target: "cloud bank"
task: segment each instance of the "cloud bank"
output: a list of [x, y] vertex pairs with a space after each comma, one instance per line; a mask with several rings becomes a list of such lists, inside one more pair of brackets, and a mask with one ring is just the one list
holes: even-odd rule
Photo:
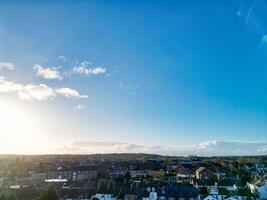
[[74, 142], [68, 145], [65, 145], [56, 150], [57, 153], [83, 154], [104, 153], [150, 153], [152, 154], [186, 156], [186, 155], [211, 156], [223, 156], [228, 155], [232, 156], [245, 155], [267, 155], [267, 142], [242, 142], [220, 141], [210, 141], [192, 145], [177, 147], [156, 146], [140, 145], [133, 143], [107, 142], [92, 141], [90, 142]]

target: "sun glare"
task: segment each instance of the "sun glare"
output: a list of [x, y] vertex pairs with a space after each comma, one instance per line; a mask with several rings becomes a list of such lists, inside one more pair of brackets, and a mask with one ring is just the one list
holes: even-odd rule
[[29, 153], [33, 149], [37, 142], [37, 141], [41, 139], [41, 133], [38, 129], [38, 121], [31, 115], [29, 111], [22, 107], [13, 103], [3, 102], [5, 101], [0, 101], [0, 138], [1, 136], [0, 143], [0, 153]]

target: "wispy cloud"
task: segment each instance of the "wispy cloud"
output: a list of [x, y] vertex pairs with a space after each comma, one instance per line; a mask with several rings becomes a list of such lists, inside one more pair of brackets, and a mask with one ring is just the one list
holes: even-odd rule
[[75, 106], [74, 109], [79, 111], [82, 110], [86, 109], [86, 105], [82, 104], [79, 104]]
[[264, 48], [267, 44], [267, 34], [264, 34], [261, 38], [261, 39], [257, 48], [254, 54], [251, 59], [251, 62], [258, 57], [259, 53], [263, 50], [263, 46]]
[[236, 14], [239, 18], [242, 14], [241, 9], [242, 8], [239, 8]]
[[245, 22], [247, 25], [251, 17], [254, 6], [251, 6], [248, 11], [245, 19]]
[[67, 59], [66, 58], [64, 55], [61, 55], [56, 58], [62, 62], [66, 62]]
[[13, 63], [9, 62], [0, 62], [0, 69], [5, 68], [3, 69], [13, 70], [15, 66]]
[[92, 63], [91, 63], [87, 61], [84, 61], [82, 62], [73, 68], [71, 73], [69, 74], [75, 74], [86, 75], [86, 76], [102, 74], [106, 73], [106, 68], [102, 67], [94, 67], [93, 68]]
[[34, 65], [34, 67], [36, 71], [36, 75], [39, 76], [40, 76], [46, 79], [53, 79], [60, 80], [62, 79], [62, 75], [61, 77], [60, 73], [57, 68], [51, 68], [49, 67], [45, 68], [38, 64]]
[[91, 68], [80, 66], [75, 67], [73, 68], [73, 72], [78, 74], [93, 75], [102, 74], [106, 72], [106, 69], [102, 67], [99, 67]]
[[188, 155], [192, 154], [197, 155], [213, 156], [215, 155], [219, 156], [226, 155], [257, 155], [266, 154], [267, 150], [267, 143], [263, 142], [241, 142], [221, 141], [209, 141], [198, 144], [193, 145], [176, 147], [158, 146], [139, 145], [134, 143], [112, 142], [90, 141], [92, 142], [74, 142], [68, 145], [65, 145], [58, 149], [57, 150], [62, 153], [84, 154], [101, 153], [149, 153], [165, 155]]
[[266, 34], [262, 37], [262, 41], [266, 43], [267, 45], [267, 34]]
[[58, 94], [67, 98], [72, 98], [70, 97], [79, 98], [87, 98], [87, 95], [80, 95], [80, 94], [77, 90], [69, 88], [59, 88], [55, 89], [46, 85], [47, 84], [26, 84], [26, 85], [18, 83], [11, 82], [6, 80], [4, 76], [0, 76], [0, 93], [13, 93], [17, 94], [19, 98], [23, 100], [35, 101], [43, 101], [55, 98], [57, 94]]

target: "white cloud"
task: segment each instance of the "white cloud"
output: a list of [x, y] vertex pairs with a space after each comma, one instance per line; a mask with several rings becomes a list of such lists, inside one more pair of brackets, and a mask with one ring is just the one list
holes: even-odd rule
[[77, 66], [73, 68], [73, 72], [78, 74], [93, 75], [102, 74], [106, 72], [106, 69], [102, 67], [89, 68], [84, 66]]
[[43, 101], [55, 97], [55, 93], [54, 93], [53, 89], [44, 84], [32, 85], [34, 84], [26, 84], [28, 85], [19, 84], [7, 81], [3, 76], [0, 76], [0, 93], [16, 93], [19, 97], [20, 99], [33, 101], [34, 100]]
[[74, 74], [88, 75], [86, 76], [93, 75], [102, 74], [106, 73], [106, 68], [102, 67], [90, 67], [88, 66], [93, 64], [87, 61], [84, 61], [82, 62], [73, 68], [71, 73]]
[[[68, 77], [73, 76], [71, 75], [78, 74], [88, 76], [94, 75], [105, 74], [107, 72], [106, 68], [98, 66], [99, 67], [94, 67], [92, 66], [93, 64], [87, 61], [79, 62], [77, 59], [76, 63], [76, 67], [75, 65], [72, 70], [64, 72], [64, 75]], [[109, 76], [112, 74], [108, 73], [108, 77]]]
[[9, 70], [13, 70], [15, 66], [13, 63], [9, 62], [0, 62], [0, 69], [4, 68]]
[[77, 110], [84, 110], [86, 107], [87, 106], [83, 104], [80, 104], [76, 105], [74, 109]]
[[55, 89], [48, 86], [44, 84], [27, 84], [25, 85], [11, 82], [6, 80], [4, 76], [0, 76], [0, 93], [13, 93], [17, 94], [20, 99], [25, 100], [34, 101], [34, 100], [38, 101], [42, 101], [51, 99], [55, 98], [57, 94], [61, 95], [67, 98], [72, 97], [82, 98], [86, 98], [88, 96], [84, 95], [80, 95], [78, 91], [73, 89], [67, 88], [61, 88]]
[[93, 153], [148, 153], [164, 155], [184, 155], [184, 156], [192, 154], [197, 155], [213, 156], [215, 155], [219, 156], [228, 155], [259, 155], [266, 154], [267, 148], [267, 143], [263, 142], [240, 142], [218, 141], [214, 140], [194, 145], [176, 147], [156, 146], [140, 145], [133, 143], [111, 142], [92, 141], [90, 142], [74, 142], [68, 145], [66, 145], [56, 150], [62, 153], [92, 154]]
[[60, 80], [62, 79], [62, 75], [61, 77], [59, 70], [58, 72], [57, 68], [52, 68], [46, 67], [48, 68], [43, 68], [41, 65], [37, 64], [33, 66], [36, 71], [36, 75], [39, 76], [40, 76], [46, 79], [55, 79]]
[[61, 55], [56, 58], [62, 62], [65, 62], [66, 61], [66, 57], [63, 55]]
[[55, 97], [55, 93], [54, 93], [53, 89], [44, 84], [34, 85], [28, 84], [30, 85], [25, 85], [22, 89], [18, 91], [18, 94], [20, 99], [31, 100], [35, 100], [42, 101], [54, 98]]
[[2, 93], [15, 92], [21, 90], [23, 87], [23, 85], [14, 83], [12, 82], [6, 81], [5, 77], [1, 76], [0, 77], [0, 92]]
[[257, 150], [258, 153], [265, 153], [266, 155], [267, 151], [267, 145], [265, 146], [259, 147]]
[[77, 90], [65, 87], [66, 88], [60, 88], [55, 90], [55, 92], [63, 96], [68, 98], [69, 97], [84, 98], [88, 98], [88, 96], [86, 95], [80, 95], [78, 91]]

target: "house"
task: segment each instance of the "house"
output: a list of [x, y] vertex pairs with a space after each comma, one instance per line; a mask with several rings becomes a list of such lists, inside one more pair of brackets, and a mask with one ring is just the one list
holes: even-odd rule
[[149, 186], [146, 190], [148, 194], [148, 196], [142, 197], [142, 200], [157, 200], [157, 193], [154, 187], [150, 188]]
[[81, 179], [95, 179], [97, 178], [98, 168], [99, 167], [93, 166], [85, 166], [81, 165], [83, 166], [76, 166], [71, 169], [72, 173], [72, 180]]
[[203, 198], [203, 200], [242, 200], [251, 199], [251, 198], [240, 196], [234, 196], [218, 195], [211, 195], [211, 194]]
[[210, 179], [214, 180], [218, 178], [217, 177], [213, 172], [208, 169], [204, 167], [199, 167], [196, 171], [196, 179]]
[[56, 169], [54, 169], [47, 171], [46, 175], [47, 177], [47, 179], [64, 179], [73, 180], [92, 179], [96, 179], [97, 177], [99, 168], [96, 166], [86, 166], [81, 165], [83, 166], [73, 166], [63, 167], [59, 167]]
[[189, 167], [181, 164], [179, 165], [178, 165], [176, 169], [177, 173], [176, 176], [178, 182], [181, 181], [188, 181], [194, 178], [195, 178], [195, 174], [191, 167]]
[[266, 181], [258, 180], [257, 179], [247, 183], [247, 185], [251, 191], [251, 193], [257, 193], [259, 194], [259, 198], [262, 199], [267, 199], [267, 183]]
[[212, 188], [217, 185], [216, 184], [215, 180], [209, 179], [202, 179], [204, 180], [198, 179], [196, 179], [192, 181], [192, 185], [193, 183], [195, 187], [198, 188], [204, 187], [208, 188]]
[[124, 198], [122, 199], [127, 200], [136, 200], [137, 199], [137, 195], [133, 194], [125, 194]]
[[203, 198], [203, 200], [224, 200], [224, 197], [221, 195], [211, 194]]
[[242, 196], [230, 195], [225, 195], [219, 194], [219, 190], [215, 187], [211, 189], [210, 188], [210, 192], [209, 195], [203, 198], [203, 200], [245, 200], [249, 198], [247, 197]]
[[249, 165], [245, 164], [242, 169], [247, 172], [250, 172], [251, 168]]
[[92, 200], [117, 200], [117, 198], [116, 197], [112, 197], [114, 196], [110, 194], [96, 194], [92, 196], [91, 199]]
[[252, 198], [241, 196], [227, 196], [223, 199], [228, 200], [243, 200], [250, 199]]
[[266, 171], [267, 169], [265, 165], [261, 163], [257, 163], [259, 164], [256, 164], [256, 167], [255, 165], [257, 172], [261, 173]]
[[180, 185], [170, 185], [164, 186], [160, 188], [158, 194], [158, 198], [164, 200], [162, 199], [167, 199], [169, 200], [174, 199], [172, 200], [179, 199], [198, 199], [198, 194], [199, 192], [197, 188], [191, 185], [187, 184], [188, 185], [182, 184]]
[[108, 173], [109, 177], [114, 178], [122, 178], [124, 175], [126, 170], [122, 167], [120, 166], [112, 166], [108, 169]]
[[229, 191], [236, 191], [238, 187], [239, 183], [231, 179], [225, 178], [220, 180], [217, 182], [217, 187], [227, 189]]
[[148, 173], [147, 172], [142, 170], [134, 170], [130, 171], [130, 173], [131, 177], [136, 178], [134, 177], [144, 176]]
[[168, 184], [176, 183], [176, 174], [174, 173], [166, 173], [166, 175], [165, 173], [161, 179], [162, 181]]
[[40, 181], [38, 182], [43, 182], [46, 178], [46, 173], [41, 173], [35, 172], [31, 174], [29, 178], [29, 180], [31, 180], [33, 182]]
[[0, 177], [0, 187], [2, 187], [2, 186], [7, 178], [8, 177]]

